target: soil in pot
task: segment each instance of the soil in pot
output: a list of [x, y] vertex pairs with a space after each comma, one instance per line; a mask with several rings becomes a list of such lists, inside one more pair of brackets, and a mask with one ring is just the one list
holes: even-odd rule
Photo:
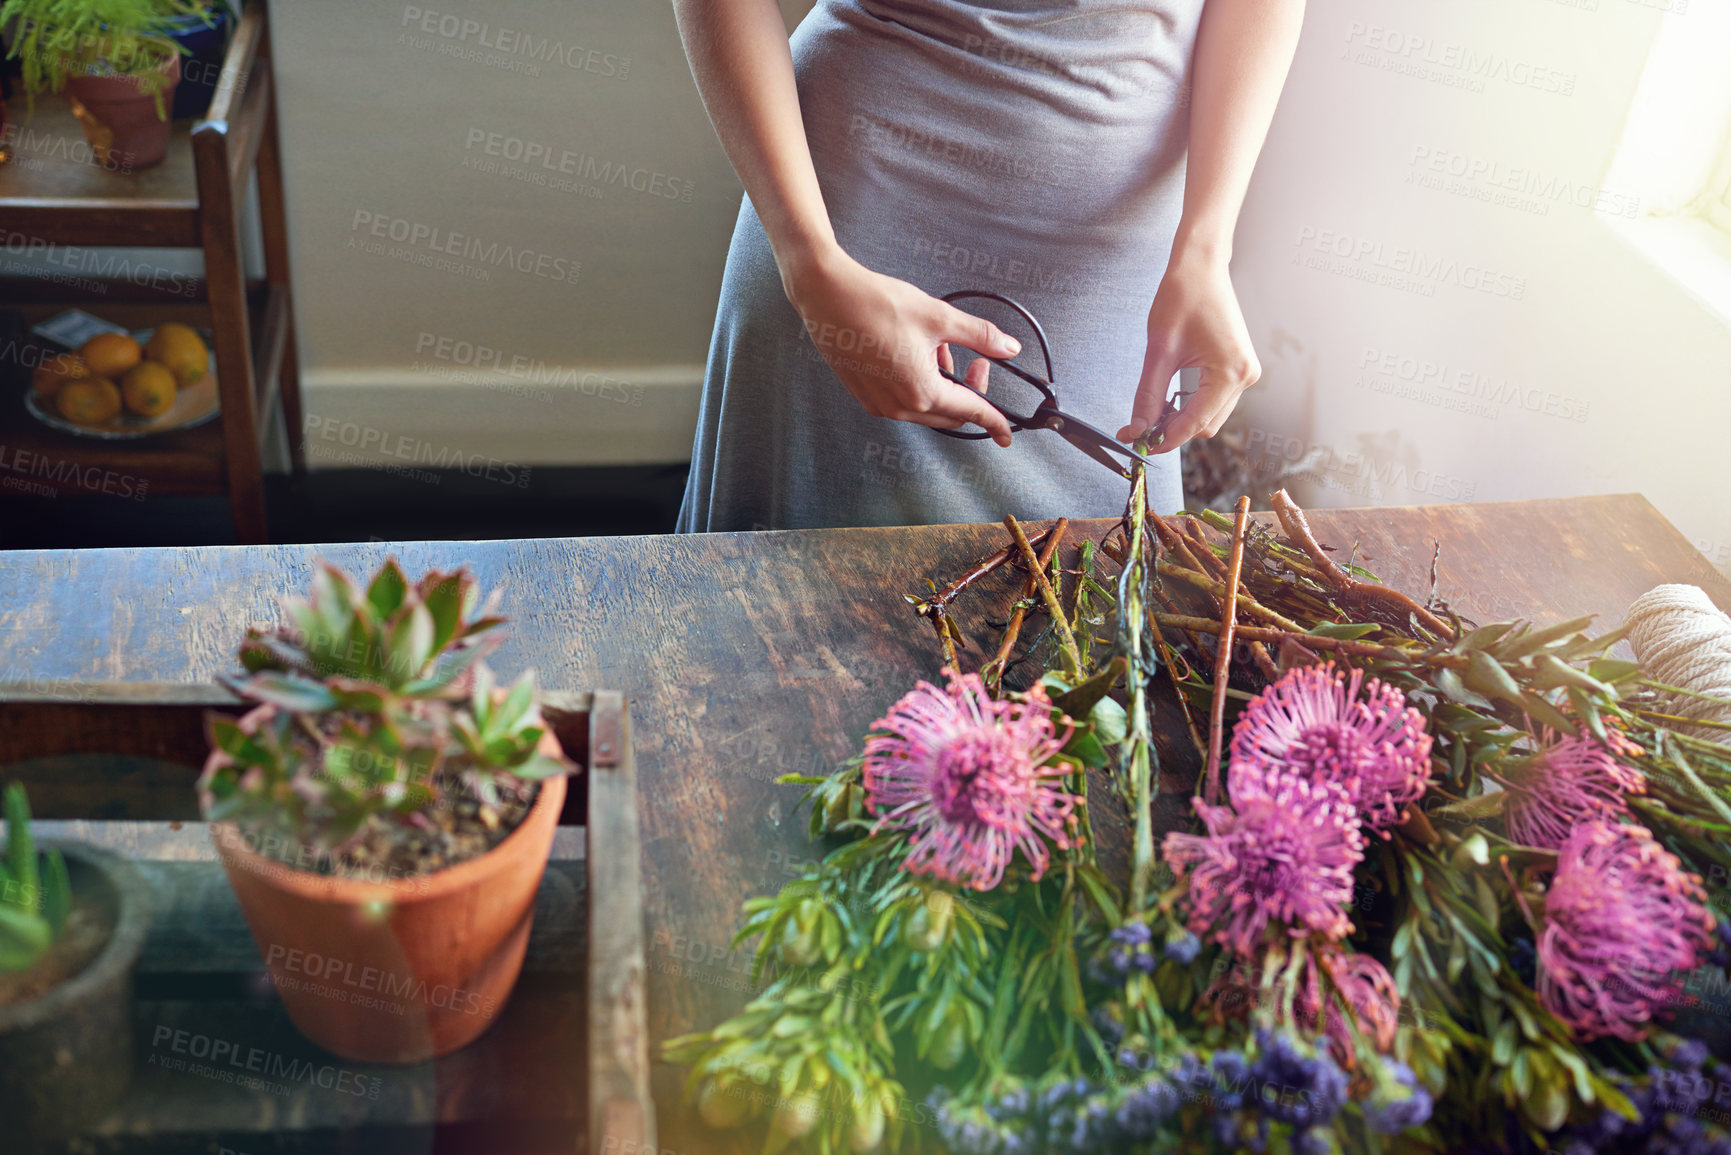
[[473, 798], [457, 798], [429, 816], [432, 828], [411, 833], [366, 829], [354, 848], [339, 858], [312, 852], [285, 839], [220, 823], [212, 826], [219, 853], [267, 969], [292, 1021], [307, 1038], [339, 1056], [361, 1062], [418, 1062], [454, 1051], [477, 1037], [495, 1021], [516, 982], [565, 789], [562, 777], [519, 785], [511, 807], [489, 808]]
[[265, 856], [294, 867], [321, 874], [365, 878], [415, 878], [483, 856], [504, 841], [531, 812], [540, 784], [508, 777], [495, 784], [496, 803], [486, 804], [460, 779], [454, 778], [436, 783], [446, 801], [425, 816], [425, 826], [413, 826], [374, 815], [364, 823], [351, 844], [335, 855], [312, 854], [289, 837], [258, 828], [243, 830], [249, 844]]
[[62, 845], [72, 886], [73, 902], [66, 928], [51, 950], [30, 970], [0, 977], [0, 1113], [7, 1144], [18, 1138], [29, 1151], [32, 1144], [71, 1134], [105, 1116], [129, 1087], [133, 1068], [132, 969], [144, 941], [149, 919], [145, 886], [122, 859], [77, 845]]

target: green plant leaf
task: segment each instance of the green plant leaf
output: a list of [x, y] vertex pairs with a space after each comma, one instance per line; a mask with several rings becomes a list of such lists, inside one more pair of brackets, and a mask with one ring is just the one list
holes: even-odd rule
[[436, 628], [433, 616], [425, 603], [416, 605], [391, 629], [388, 639], [389, 658], [384, 680], [390, 685], [399, 685], [424, 675], [428, 663], [435, 651]]
[[1103, 745], [1114, 745], [1123, 742], [1128, 730], [1128, 715], [1123, 706], [1112, 698], [1102, 698], [1094, 707], [1090, 715], [1095, 735]]
[[1592, 622], [1594, 615], [1584, 615], [1527, 634], [1520, 638], [1495, 647], [1499, 657], [1506, 661], [1512, 661], [1531, 654], [1552, 642], [1560, 640], [1583, 630]]
[[1446, 805], [1432, 812], [1432, 817], [1440, 819], [1455, 819], [1476, 820], [1500, 815], [1507, 799], [1506, 793], [1502, 791], [1488, 791], [1483, 794]]
[[326, 680], [325, 684], [333, 698], [335, 707], [367, 713], [378, 713], [384, 710], [390, 694], [389, 688], [378, 683], [346, 678], [334, 677]]
[[1469, 669], [1465, 679], [1468, 686], [1489, 697], [1502, 699], [1518, 705], [1522, 699], [1523, 690], [1501, 663], [1484, 650], [1474, 650], [1469, 655]]
[[6, 872], [12, 881], [31, 894], [39, 893], [38, 864], [30, 825], [31, 817], [25, 788], [22, 783], [12, 782], [4, 790], [4, 806], [8, 838], [6, 861]]
[[464, 607], [466, 574], [461, 570], [450, 574], [430, 573], [422, 580], [420, 591], [423, 602], [433, 621], [433, 648], [435, 652], [442, 651], [456, 638]]
[[1619, 659], [1601, 658], [1588, 663], [1588, 672], [1593, 678], [1606, 683], [1617, 683], [1628, 679], [1640, 673], [1640, 668], [1637, 662]]
[[1577, 735], [1577, 729], [1573, 721], [1559, 711], [1546, 699], [1536, 693], [1528, 692], [1520, 695], [1519, 704], [1529, 715], [1540, 723], [1571, 737]]
[[367, 601], [379, 619], [387, 619], [397, 612], [409, 590], [409, 583], [401, 568], [394, 557], [388, 557], [369, 585], [366, 594]]
[[50, 847], [44, 854], [44, 867], [42, 880], [43, 894], [42, 916], [48, 924], [53, 935], [57, 936], [64, 927], [71, 908], [72, 899], [70, 879], [64, 857], [58, 849]]
[[1539, 689], [1548, 689], [1565, 686], [1579, 688], [1586, 691], [1608, 695], [1615, 695], [1613, 688], [1551, 654], [1542, 653], [1533, 660], [1536, 674], [1533, 685]]
[[1061, 753], [1074, 757], [1088, 768], [1097, 769], [1103, 768], [1109, 764], [1108, 755], [1098, 739], [1090, 730], [1082, 729], [1075, 732]]
[[0, 972], [14, 972], [26, 969], [35, 963], [52, 943], [53, 933], [48, 921], [33, 910], [26, 910], [16, 905], [0, 903]]
[[1322, 623], [1311, 627], [1307, 632], [1312, 635], [1337, 640], [1355, 640], [1377, 632], [1384, 627], [1373, 623]]
[[[1114, 658], [1105, 668], [1073, 689], [1064, 689], [1052, 699], [1053, 705], [1071, 717], [1080, 720], [1088, 717], [1098, 703], [1107, 699], [1107, 695], [1128, 667], [1124, 659], [1121, 655]], [[1050, 675], [1045, 679], [1048, 684], [1064, 687], [1063, 680]]]
[[1501, 638], [1518, 624], [1514, 621], [1504, 621], [1481, 626], [1469, 632], [1454, 645], [1454, 650], [1462, 653], [1489, 645]]
[[248, 697], [275, 705], [282, 709], [298, 713], [318, 713], [336, 709], [337, 698], [324, 684], [294, 674], [266, 671], [252, 676], [242, 685]]
[[504, 702], [499, 710], [500, 727], [516, 727], [534, 705], [535, 687], [535, 678], [532, 670], [526, 670], [512, 686]]

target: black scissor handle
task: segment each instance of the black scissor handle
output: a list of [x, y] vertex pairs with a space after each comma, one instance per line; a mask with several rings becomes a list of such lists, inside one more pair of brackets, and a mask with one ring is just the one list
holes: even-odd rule
[[[1046, 376], [1041, 378], [1011, 360], [980, 355], [993, 364], [1005, 369], [1032, 385], [1040, 392], [1046, 405], [1056, 405], [1056, 398], [1052, 390], [1054, 373], [1048, 340], [1039, 322], [1024, 306], [1006, 295], [990, 291], [964, 289], [945, 294], [939, 299], [951, 304], [964, 299], [984, 299], [997, 301], [1010, 307], [1025, 320], [1034, 332], [1045, 366]], [[1017, 414], [1003, 407], [988, 395], [982, 398], [1009, 421], [1013, 430], [1036, 427], [1035, 422], [1039, 410], [1025, 415]], [[988, 431], [970, 432], [962, 430], [936, 429], [939, 433], [959, 439], [982, 440], [992, 436]], [[971, 389], [964, 378], [940, 368], [939, 373], [949, 381]]]

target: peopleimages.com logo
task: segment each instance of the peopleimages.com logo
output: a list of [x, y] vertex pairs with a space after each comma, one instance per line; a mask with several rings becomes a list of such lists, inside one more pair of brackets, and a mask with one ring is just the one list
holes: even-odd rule
[[274, 1093], [286, 1093], [289, 1084], [304, 1084], [360, 1098], [378, 1100], [384, 1080], [376, 1076], [366, 1076], [333, 1065], [295, 1059], [254, 1046], [245, 1046], [226, 1039], [161, 1024], [154, 1028], [149, 1065], [242, 1085], [258, 1084]]
[[580, 261], [510, 244], [485, 240], [476, 236], [409, 219], [358, 209], [353, 216], [350, 233], [361, 232], [367, 237], [384, 239], [424, 253], [441, 255], [496, 268], [503, 267], [557, 282], [575, 283], [580, 271]]
[[298, 975], [327, 987], [351, 988], [340, 992], [346, 996], [353, 992], [376, 993], [385, 999], [410, 1001], [438, 1009], [473, 1015], [491, 1015], [497, 1008], [497, 999], [445, 984], [432, 984], [412, 974], [402, 975], [370, 966], [357, 966], [351, 961], [272, 943], [266, 951], [266, 963], [280, 983], [286, 975]]

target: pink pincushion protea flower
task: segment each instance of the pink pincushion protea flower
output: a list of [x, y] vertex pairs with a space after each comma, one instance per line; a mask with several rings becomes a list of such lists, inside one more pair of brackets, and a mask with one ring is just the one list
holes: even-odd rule
[[1620, 762], [1609, 749], [1587, 736], [1559, 740], [1554, 731], [1544, 730], [1537, 754], [1509, 773], [1504, 783], [1508, 791], [1504, 814], [1507, 834], [1513, 842], [1546, 849], [1558, 849], [1577, 826], [1588, 819], [1601, 818], [1612, 822], [1628, 813], [1623, 794], [1645, 792], [1645, 780], [1639, 771]]
[[1593, 820], [1578, 826], [1563, 843], [1545, 904], [1545, 922], [1537, 946], [1539, 965], [1537, 992], [1542, 1004], [1585, 1039], [1609, 1035], [1630, 1041], [1643, 1040], [1654, 1011], [1683, 997], [1674, 973], [1694, 968], [1711, 948], [1714, 923], [1699, 876], [1682, 871], [1680, 861], [1640, 826]]
[[1189, 929], [1245, 956], [1256, 954], [1269, 923], [1285, 926], [1294, 937], [1312, 935], [1335, 941], [1352, 929], [1343, 907], [1353, 894], [1352, 869], [1362, 860], [1365, 843], [1357, 813], [1341, 784], [1328, 781], [1309, 781], [1290, 774], [1241, 774], [1234, 771], [1228, 781], [1231, 809], [1194, 801], [1209, 832], [1205, 835], [1170, 833], [1164, 841], [1164, 856], [1180, 877], [1189, 877], [1186, 898], [1190, 908]]
[[923, 680], [872, 726], [876, 732], [866, 740], [863, 776], [867, 807], [885, 825], [911, 830], [911, 851], [903, 866], [912, 873], [933, 875], [952, 884], [986, 892], [998, 886], [1016, 849], [1020, 848], [1039, 879], [1049, 863], [1048, 841], [1062, 849], [1070, 845], [1078, 797], [1060, 788], [1066, 767], [1043, 765], [1067, 742], [1072, 726], [1056, 735], [1045, 690], [1038, 685], [1021, 701], [993, 701], [978, 674], [959, 675], [946, 666], [948, 693]]
[[1231, 774], [1287, 772], [1312, 781], [1334, 781], [1343, 786], [1365, 825], [1387, 837], [1385, 828], [1402, 822], [1406, 805], [1421, 797], [1428, 781], [1431, 740], [1420, 712], [1409, 706], [1400, 690], [1372, 678], [1359, 696], [1364, 671], [1353, 669], [1343, 675], [1331, 662], [1294, 668], [1245, 707], [1236, 724], [1231, 745]]
[[1332, 989], [1324, 980], [1318, 959], [1326, 959], [1332, 980], [1350, 1008], [1360, 1036], [1379, 1051], [1387, 1053], [1396, 1041], [1401, 1000], [1393, 979], [1381, 963], [1367, 954], [1328, 952], [1317, 952], [1305, 961], [1294, 1011], [1302, 1022], [1326, 1036], [1336, 1060], [1349, 1069], [1354, 1065], [1355, 1051], [1351, 1028]]

